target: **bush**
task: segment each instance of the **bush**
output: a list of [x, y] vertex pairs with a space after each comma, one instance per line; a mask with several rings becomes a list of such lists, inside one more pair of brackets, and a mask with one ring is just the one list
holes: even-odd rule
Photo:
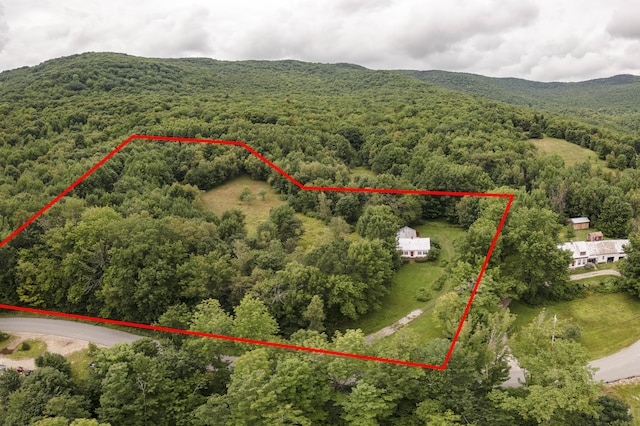
[[425, 287], [421, 287], [417, 289], [416, 294], [416, 299], [421, 302], [427, 302], [431, 300], [433, 296], [433, 295], [429, 289]]
[[616, 277], [608, 277], [593, 287], [594, 291], [598, 293], [605, 294], [609, 294], [616, 293], [622, 291], [621, 284], [622, 281]]
[[446, 277], [445, 275], [441, 275], [434, 283], [433, 286], [434, 290], [439, 291], [443, 288], [446, 282]]
[[427, 255], [426, 260], [431, 261], [432, 261], [436, 260], [439, 256], [441, 249], [441, 247], [439, 243], [436, 239], [431, 239], [431, 247]]
[[580, 325], [573, 323], [568, 323], [560, 330], [559, 337], [563, 338], [576, 341], [580, 339], [582, 331], [582, 327]]
[[21, 351], [27, 351], [31, 349], [31, 345], [26, 341], [23, 341], [20, 345], [18, 350]]
[[0, 342], [2, 342], [9, 339], [10, 337], [11, 336], [7, 333], [0, 331]]
[[585, 270], [591, 270], [595, 269], [595, 265], [591, 263], [587, 263], [584, 267]]

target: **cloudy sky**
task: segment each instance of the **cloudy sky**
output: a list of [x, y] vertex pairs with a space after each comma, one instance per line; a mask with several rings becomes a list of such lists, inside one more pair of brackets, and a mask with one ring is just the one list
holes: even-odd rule
[[117, 0], [103, 1], [81, 0], [0, 0], [0, 71], [35, 64], [52, 58], [90, 51], [111, 51], [149, 57], [208, 57], [226, 60], [257, 59], [294, 59], [325, 63], [351, 62], [375, 69], [438, 69], [469, 72], [498, 77], [511, 76], [542, 81], [576, 81], [627, 73], [640, 75], [640, 3], [636, 0], [257, 0]]

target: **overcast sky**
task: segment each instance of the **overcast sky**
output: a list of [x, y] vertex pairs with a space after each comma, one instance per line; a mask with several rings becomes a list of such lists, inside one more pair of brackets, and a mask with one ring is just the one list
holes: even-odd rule
[[35, 64], [52, 58], [90, 51], [110, 51], [148, 57], [207, 57], [225, 60], [260, 59], [294, 59], [324, 63], [351, 62], [375, 69], [438, 69], [469, 72], [498, 77], [510, 76], [542, 81], [576, 81], [627, 73], [640, 75], [640, 2], [636, 0], [292, 0], [114, 0], [104, 1], [80, 0], [0, 0], [0, 71]]

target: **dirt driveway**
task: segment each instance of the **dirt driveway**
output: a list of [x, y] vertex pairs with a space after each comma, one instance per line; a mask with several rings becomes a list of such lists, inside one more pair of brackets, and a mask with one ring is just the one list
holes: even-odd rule
[[[64, 337], [33, 333], [13, 332], [11, 334], [18, 337], [6, 348], [12, 350], [25, 340], [40, 340], [45, 342], [47, 352], [56, 353], [66, 356], [83, 349], [87, 348], [89, 343], [88, 341]], [[15, 368], [22, 366], [23, 368], [32, 370], [35, 369], [35, 359], [26, 359], [16, 360], [0, 355], [0, 365], [4, 365], [9, 368]]]

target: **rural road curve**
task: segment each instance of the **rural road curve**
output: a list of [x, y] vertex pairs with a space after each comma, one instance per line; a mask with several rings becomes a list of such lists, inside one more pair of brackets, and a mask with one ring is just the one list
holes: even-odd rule
[[610, 275], [621, 276], [620, 272], [614, 270], [608, 269], [610, 270], [601, 270], [585, 273], [572, 275], [570, 276], [570, 280], [577, 280], [595, 277], [598, 276], [606, 275]]
[[[594, 380], [598, 381], [601, 380], [606, 383], [628, 378], [640, 376], [640, 340], [635, 343], [609, 356], [589, 362], [590, 366], [598, 368], [594, 375]], [[524, 375], [523, 371], [516, 362], [510, 359], [510, 377], [503, 385], [509, 387], [514, 387], [519, 385], [518, 379], [524, 380]]]
[[118, 343], [130, 343], [141, 338], [141, 336], [100, 326], [70, 321], [40, 318], [25, 318], [16, 317], [12, 318], [0, 318], [0, 331], [11, 332], [19, 332], [45, 334], [65, 337], [92, 342], [99, 345], [112, 346]]
[[[70, 321], [38, 318], [25, 318], [15, 317], [13, 318], [0, 318], [0, 331], [46, 334], [88, 341], [101, 345], [112, 346], [118, 343], [129, 343], [141, 338], [141, 336], [100, 326]], [[632, 345], [612, 355], [590, 362], [590, 365], [599, 369], [594, 376], [595, 380], [601, 380], [609, 382], [636, 376], [640, 376], [640, 340]], [[525, 379], [522, 370], [512, 360], [510, 378], [503, 385], [508, 386], [519, 386], [518, 379]]]

